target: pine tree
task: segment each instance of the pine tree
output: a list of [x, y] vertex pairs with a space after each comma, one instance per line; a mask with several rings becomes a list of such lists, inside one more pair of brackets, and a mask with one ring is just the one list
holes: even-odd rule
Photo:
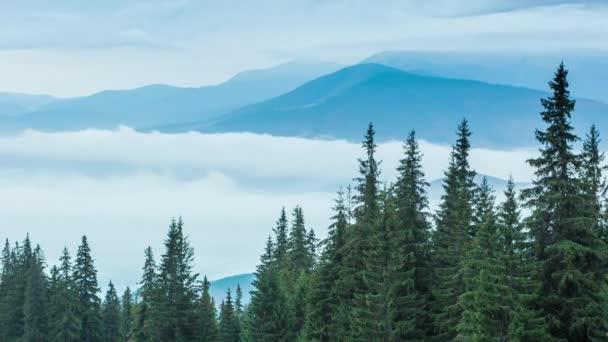
[[272, 240], [269, 236], [264, 253], [261, 257], [260, 263], [257, 267], [253, 284], [255, 289], [251, 292], [251, 301], [248, 308], [249, 315], [247, 325], [247, 334], [250, 339], [257, 342], [274, 341], [290, 341], [290, 321], [289, 312], [286, 299], [280, 287], [278, 273], [274, 261]]
[[393, 271], [397, 279], [392, 288], [395, 303], [393, 315], [395, 334], [396, 338], [402, 340], [424, 339], [432, 333], [429, 304], [432, 299], [431, 291], [432, 273], [432, 267], [430, 255], [430, 225], [428, 221], [428, 201], [426, 189], [429, 185], [426, 181], [422, 167], [422, 154], [415, 137], [416, 132], [412, 131], [407, 138], [404, 148], [405, 156], [400, 162], [398, 169], [399, 175], [395, 186], [396, 216], [396, 228], [391, 237], [395, 245], [394, 251], [396, 267]]
[[100, 341], [102, 337], [101, 332], [100, 301], [98, 294], [100, 290], [98, 286], [97, 278], [97, 274], [91, 254], [91, 251], [86, 236], [83, 236], [78, 250], [73, 272], [74, 283], [79, 301], [79, 306], [78, 311], [81, 322], [81, 335], [80, 340], [83, 342], [91, 342]]
[[457, 130], [458, 139], [451, 152], [449, 166], [445, 176], [443, 187], [444, 191], [436, 218], [436, 228], [433, 238], [433, 260], [436, 277], [432, 292], [435, 299], [433, 320], [434, 324], [435, 336], [437, 340], [450, 340], [456, 336], [456, 327], [462, 313], [462, 308], [457, 299], [465, 291], [462, 269], [463, 257], [470, 240], [474, 233], [472, 226], [472, 204], [474, 196], [474, 180], [475, 173], [471, 168], [468, 161], [470, 150], [469, 138], [471, 134], [469, 130], [467, 121], [463, 120]]
[[49, 316], [50, 320], [50, 336], [49, 340], [55, 342], [75, 342], [80, 340], [81, 332], [81, 323], [79, 315], [80, 302], [72, 275], [72, 269], [71, 258], [68, 250], [65, 247], [60, 258], [60, 267], [55, 269], [56, 274], [54, 275], [51, 288]]
[[11, 299], [10, 295], [12, 294], [15, 284], [16, 270], [16, 266], [12, 257], [12, 251], [8, 239], [6, 239], [2, 252], [0, 280], [0, 341], [6, 341], [10, 338], [11, 322]]
[[370, 247], [369, 238], [377, 221], [379, 212], [378, 198], [379, 174], [378, 163], [375, 158], [376, 144], [374, 138], [375, 132], [370, 122], [362, 146], [366, 154], [365, 159], [359, 159], [359, 170], [360, 176], [357, 180], [355, 199], [356, 206], [353, 210], [353, 216], [355, 220], [346, 234], [346, 240], [344, 248], [344, 261], [339, 272], [339, 280], [336, 285], [340, 293], [346, 295], [341, 300], [340, 306], [336, 319], [340, 327], [339, 335], [348, 335], [348, 339], [357, 339], [359, 330], [351, 326], [355, 321], [353, 316], [358, 308], [361, 314], [367, 309], [365, 304], [355, 300], [356, 295], [360, 297], [367, 293], [364, 275], [366, 264], [365, 256]]
[[275, 257], [281, 265], [285, 260], [287, 254], [289, 246], [288, 245], [288, 222], [285, 210], [285, 208], [283, 207], [279, 218], [276, 223], [276, 227], [273, 229], [276, 237]]
[[170, 226], [165, 245], [166, 250], [161, 259], [158, 278], [159, 302], [159, 319], [156, 323], [159, 329], [159, 336], [160, 340], [183, 341], [190, 341], [196, 338], [197, 322], [197, 305], [198, 293], [197, 280], [198, 274], [193, 273], [193, 250], [183, 232], [183, 223], [181, 218], [177, 221], [173, 220]]
[[222, 303], [221, 307], [219, 325], [219, 341], [224, 342], [239, 342], [240, 338], [239, 333], [239, 325], [232, 299], [230, 288], [227, 293], [226, 300]]
[[44, 273], [45, 263], [40, 247], [37, 246], [31, 258], [29, 267], [26, 276], [26, 288], [24, 302], [24, 319], [25, 323], [22, 341], [46, 341], [48, 336], [48, 304], [47, 279]]
[[244, 311], [243, 302], [243, 295], [242, 290], [239, 283], [237, 286], [235, 293], [235, 302], [234, 306], [235, 310], [235, 314], [238, 324], [237, 324], [239, 336], [241, 335], [242, 331]]
[[120, 310], [120, 301], [114, 286], [111, 281], [108, 285], [108, 289], [103, 303], [102, 312], [103, 327], [102, 334], [104, 342], [117, 342], [121, 341], [121, 329], [120, 325], [121, 321]]
[[216, 312], [215, 303], [209, 292], [210, 288], [210, 283], [205, 275], [202, 285], [202, 293], [199, 305], [199, 319], [200, 325], [199, 329], [200, 339], [203, 342], [216, 342], [218, 338], [218, 332], [216, 318]]
[[140, 282], [140, 287], [139, 291], [141, 299], [140, 303], [137, 305], [136, 314], [133, 331], [133, 337], [135, 341], [144, 342], [155, 341], [159, 341], [156, 322], [157, 320], [156, 309], [159, 304], [159, 291], [157, 281], [156, 265], [153, 252], [150, 246], [145, 251], [145, 259], [142, 278]]
[[586, 341], [604, 338], [607, 330], [604, 309], [600, 302], [602, 285], [605, 280], [606, 260], [606, 247], [593, 231], [594, 219], [587, 209], [590, 205], [588, 200], [581, 192], [581, 182], [576, 173], [580, 165], [580, 158], [573, 151], [573, 144], [579, 139], [574, 133], [570, 121], [576, 102], [570, 98], [567, 77], [568, 73], [562, 62], [558, 68], [553, 79], [549, 84], [553, 94], [541, 101], [544, 109], [541, 115], [547, 126], [545, 131], [536, 130], [536, 139], [541, 145], [539, 157], [528, 161], [535, 170], [534, 186], [525, 193], [532, 215], [530, 222], [530, 228], [535, 239], [536, 256], [542, 263], [542, 273], [543, 281], [539, 300], [539, 304], [548, 320], [553, 338], [577, 341]]
[[605, 222], [602, 206], [602, 200], [605, 196], [607, 190], [602, 171], [606, 168], [603, 164], [605, 157], [604, 153], [600, 151], [599, 144], [601, 141], [599, 132], [593, 124], [583, 143], [583, 147], [581, 155], [581, 160], [580, 175], [582, 183], [582, 194], [585, 198], [585, 203], [588, 203], [587, 209], [594, 225], [593, 230], [604, 242], [608, 242], [607, 226]]
[[348, 226], [348, 211], [343, 192], [339, 191], [334, 210], [333, 221], [328, 230], [328, 238], [322, 242], [324, 248], [320, 258], [318, 267], [311, 281], [306, 320], [306, 336], [309, 340], [318, 341], [332, 341], [343, 340], [346, 336], [340, 336], [338, 332], [344, 330], [339, 328], [335, 319], [341, 299], [349, 294], [339, 293], [336, 284], [338, 280], [338, 273], [342, 264], [346, 230]]
[[297, 276], [302, 272], [307, 272], [312, 271], [313, 259], [309, 245], [309, 241], [305, 225], [303, 211], [301, 207], [297, 206], [293, 212], [293, 217], [292, 226], [288, 242], [288, 249], [287, 253], [289, 260], [289, 271]]
[[121, 331], [122, 341], [128, 341], [131, 339], [131, 335], [133, 327], [133, 299], [131, 291], [128, 286], [122, 296], [121, 305]]
[[510, 290], [513, 300], [510, 310], [509, 336], [512, 341], [550, 341], [551, 337], [548, 332], [548, 326], [542, 314], [534, 308], [533, 302], [537, 295], [540, 285], [538, 280], [539, 266], [533, 255], [533, 246], [529, 234], [525, 229], [521, 221], [519, 207], [516, 197], [515, 185], [511, 177], [504, 193], [505, 199], [498, 214], [498, 240], [503, 250], [503, 256], [500, 262], [505, 265]]

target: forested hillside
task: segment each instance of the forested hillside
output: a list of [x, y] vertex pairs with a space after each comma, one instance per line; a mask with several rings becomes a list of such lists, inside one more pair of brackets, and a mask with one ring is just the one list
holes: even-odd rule
[[608, 339], [608, 287], [606, 282], [608, 229], [604, 157], [599, 148], [600, 136], [596, 126], [588, 127], [588, 135], [578, 139], [571, 124], [576, 105], [569, 95], [567, 71], [562, 63], [549, 84], [551, 95], [541, 100], [543, 126], [533, 133], [540, 149], [537, 157], [527, 161], [536, 170], [532, 185], [519, 193], [511, 180], [499, 204], [487, 179], [477, 182], [469, 160], [471, 131], [467, 120], [461, 120], [445, 174], [441, 202], [436, 212], [430, 212], [421, 152], [414, 131], [406, 136], [397, 178], [388, 183], [381, 182], [381, 162], [376, 158], [375, 128], [370, 123], [363, 140], [364, 157], [358, 160], [360, 176], [337, 194], [328, 236], [319, 242], [313, 230], [307, 227], [303, 208], [281, 209], [274, 230], [266, 237], [267, 243], [258, 263], [250, 304], [244, 305], [241, 287], [228, 291], [220, 304], [213, 300], [208, 279], [194, 270], [193, 250], [181, 219], [171, 220], [162, 252], [145, 249], [140, 282], [119, 296], [112, 283], [106, 284], [103, 298], [88, 240], [84, 235], [73, 259], [66, 248], [59, 264], [48, 268], [42, 249], [27, 236], [22, 242], [5, 242], [0, 279], [0, 341], [452, 341], [598, 341]]

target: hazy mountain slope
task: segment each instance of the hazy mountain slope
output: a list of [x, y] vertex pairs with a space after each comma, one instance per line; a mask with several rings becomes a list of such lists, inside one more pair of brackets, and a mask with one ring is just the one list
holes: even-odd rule
[[112, 128], [123, 125], [145, 130], [185, 122], [207, 119], [244, 105], [264, 100], [288, 91], [309, 80], [337, 69], [338, 65], [319, 63], [289, 63], [268, 69], [244, 72], [219, 85], [194, 88], [186, 88], [163, 85], [152, 85], [129, 90], [110, 90], [83, 97], [64, 100], [47, 106], [15, 120], [2, 122], [5, 129], [33, 128], [43, 130], [71, 130], [87, 128]]
[[[311, 81], [284, 95], [236, 110], [214, 122], [201, 122], [188, 128], [214, 132], [245, 131], [290, 136], [328, 136], [353, 140], [359, 140], [368, 122], [374, 121], [379, 139], [397, 138], [402, 139], [410, 129], [417, 129], [419, 137], [436, 142], [451, 143], [454, 131], [459, 121], [464, 117], [469, 119], [474, 133], [473, 142], [501, 146], [528, 145], [533, 142], [534, 128], [540, 126], [540, 98], [547, 95], [537, 90], [472, 81], [423, 76], [376, 64], [361, 64], [346, 68]], [[578, 127], [586, 128], [591, 122], [605, 124], [608, 105], [591, 100], [578, 100], [575, 120]]]
[[225, 299], [228, 289], [230, 289], [232, 293], [234, 299], [235, 290], [239, 284], [241, 288], [243, 293], [243, 304], [249, 303], [250, 299], [250, 293], [253, 289], [252, 283], [255, 278], [254, 274], [248, 273], [249, 274], [244, 274], [226, 277], [211, 282], [210, 291], [211, 295], [215, 300], [216, 304], [219, 305], [223, 299]]
[[16, 93], [0, 92], [0, 117], [5, 116], [11, 117], [26, 114], [54, 102], [59, 101], [59, 99], [45, 95], [35, 95]]
[[555, 69], [560, 62], [564, 61], [570, 71], [569, 78], [572, 92], [579, 97], [588, 98], [608, 102], [608, 55], [596, 55], [589, 53], [580, 56], [569, 54], [561, 55], [557, 53], [549, 54], [518, 53], [507, 54], [503, 53], [499, 54], [472, 52], [424, 52], [388, 51], [376, 54], [366, 59], [361, 63], [376, 63], [394, 67], [406, 71], [434, 76], [462, 79], [476, 80], [486, 82], [512, 85], [544, 90]]

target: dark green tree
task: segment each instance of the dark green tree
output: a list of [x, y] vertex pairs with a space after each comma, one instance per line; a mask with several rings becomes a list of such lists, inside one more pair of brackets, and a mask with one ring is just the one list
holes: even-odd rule
[[467, 121], [463, 120], [457, 130], [458, 139], [451, 152], [449, 166], [445, 176], [443, 187], [444, 191], [436, 218], [436, 228], [433, 238], [433, 256], [434, 272], [436, 277], [432, 291], [434, 299], [433, 317], [435, 338], [444, 341], [452, 339], [456, 336], [456, 328], [462, 313], [462, 308], [458, 301], [459, 296], [465, 292], [463, 273], [463, 257], [471, 238], [474, 234], [472, 227], [472, 205], [474, 198], [475, 187], [474, 180], [475, 173], [471, 168], [469, 162], [470, 145], [469, 138], [471, 134]]
[[240, 342], [239, 325], [238, 319], [236, 315], [234, 305], [232, 299], [231, 291], [229, 289], [227, 293], [226, 299], [221, 306], [219, 322], [219, 341], [224, 342]]
[[139, 293], [141, 300], [136, 309], [136, 313], [133, 331], [132, 335], [134, 340], [140, 342], [159, 341], [156, 320], [157, 318], [156, 309], [159, 305], [159, 291], [157, 283], [157, 267], [151, 247], [147, 247], [145, 251], [145, 259], [142, 278], [140, 282], [140, 286]]
[[303, 271], [308, 272], [312, 271], [313, 257], [311, 254], [307, 232], [305, 225], [303, 211], [301, 207], [297, 206], [293, 212], [293, 219], [288, 242], [289, 271], [297, 276]]
[[97, 272], [91, 255], [91, 251], [86, 236], [82, 236], [81, 244], [78, 248], [76, 259], [73, 271], [73, 279], [77, 296], [79, 300], [78, 315], [81, 321], [80, 338], [81, 342], [90, 342], [101, 341], [102, 337], [102, 328], [100, 312], [100, 298], [97, 296], [100, 291], [97, 280]]
[[120, 301], [114, 286], [110, 280], [102, 308], [103, 331], [102, 329], [103, 342], [117, 342], [121, 341], [121, 328]]
[[200, 325], [199, 330], [200, 340], [203, 342], [216, 342], [218, 339], [218, 330], [216, 318], [217, 313], [216, 310], [215, 303], [209, 292], [210, 288], [210, 283], [205, 275], [202, 285], [202, 293], [199, 305], [199, 321]]
[[400, 162], [398, 169], [399, 175], [395, 185], [396, 227], [391, 237], [394, 244], [395, 281], [391, 289], [394, 302], [393, 318], [395, 331], [394, 336], [400, 340], [422, 340], [432, 335], [432, 325], [429, 305], [432, 300], [431, 289], [433, 271], [431, 262], [430, 247], [430, 227], [428, 209], [428, 201], [426, 189], [429, 185], [426, 181], [422, 166], [422, 154], [415, 137], [415, 132], [411, 131], [405, 143], [404, 150], [405, 156]]
[[49, 340], [55, 342], [75, 342], [80, 340], [81, 323], [79, 315], [80, 302], [72, 275], [72, 269], [71, 258], [68, 250], [65, 247], [59, 260], [61, 265], [54, 270], [50, 290], [50, 306], [49, 310], [50, 326], [50, 336]]
[[583, 147], [581, 155], [580, 175], [582, 183], [582, 194], [585, 198], [587, 205], [586, 210], [588, 210], [594, 225], [593, 228], [596, 233], [604, 242], [608, 242], [608, 234], [606, 221], [602, 203], [606, 193], [606, 186], [603, 173], [606, 167], [603, 164], [605, 157], [604, 153], [600, 151], [599, 145], [601, 141], [599, 132], [593, 124], [583, 143]]
[[553, 80], [549, 83], [552, 93], [549, 97], [541, 101], [544, 109], [540, 115], [546, 124], [546, 130], [536, 130], [536, 138], [541, 145], [539, 157], [527, 161], [535, 170], [534, 186], [525, 192], [527, 203], [532, 212], [529, 224], [535, 240], [536, 256], [542, 263], [542, 285], [538, 303], [549, 323], [551, 333], [555, 339], [578, 341], [588, 341], [605, 337], [607, 329], [604, 309], [601, 300], [601, 292], [606, 273], [606, 246], [597, 236], [593, 230], [595, 218], [587, 210], [590, 206], [588, 198], [581, 192], [581, 180], [577, 175], [580, 165], [580, 157], [573, 152], [573, 145], [578, 139], [571, 125], [571, 115], [575, 107], [575, 101], [570, 98], [569, 86], [567, 78], [568, 72], [562, 62], [558, 68]]
[[284, 207], [283, 207], [275, 228], [273, 229], [276, 237], [275, 257], [279, 263], [283, 263], [287, 257], [288, 247], [289, 249], [288, 240], [289, 232], [288, 221]]
[[26, 288], [24, 302], [24, 319], [25, 323], [22, 341], [47, 341], [49, 333], [48, 328], [48, 304], [47, 279], [44, 272], [45, 264], [41, 249], [37, 246], [30, 260], [30, 265], [27, 271]]
[[121, 333], [123, 341], [130, 341], [133, 327], [133, 297], [131, 291], [129, 287], [127, 287], [123, 294], [121, 302]]

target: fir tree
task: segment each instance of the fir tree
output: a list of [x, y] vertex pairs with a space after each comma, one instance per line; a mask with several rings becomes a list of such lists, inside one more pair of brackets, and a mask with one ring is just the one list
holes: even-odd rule
[[41, 249], [38, 245], [30, 260], [30, 265], [27, 271], [26, 288], [24, 302], [24, 319], [25, 323], [22, 341], [46, 341], [48, 336], [48, 304], [47, 279], [44, 273], [45, 264]]
[[276, 227], [273, 229], [276, 237], [275, 257], [279, 263], [283, 263], [287, 255], [288, 249], [288, 222], [285, 210], [285, 208], [283, 207], [279, 218], [276, 223]]
[[240, 338], [239, 333], [239, 325], [237, 317], [235, 311], [232, 299], [231, 292], [229, 288], [226, 298], [225, 302], [222, 302], [220, 314], [219, 327], [219, 341], [224, 342], [239, 342]]
[[136, 314], [133, 331], [133, 336], [134, 340], [142, 342], [155, 341], [159, 341], [157, 331], [155, 310], [158, 305], [158, 297], [157, 274], [155, 259], [151, 247], [147, 247], [145, 251], [145, 259], [142, 278], [140, 282], [140, 292], [141, 301], [137, 306]]
[[554, 338], [575, 341], [585, 341], [604, 338], [607, 330], [604, 309], [600, 302], [602, 285], [605, 280], [606, 247], [593, 231], [594, 219], [587, 209], [590, 205], [588, 200], [581, 192], [581, 182], [576, 173], [580, 164], [580, 158], [573, 151], [573, 145], [578, 139], [574, 133], [570, 121], [576, 102], [570, 98], [567, 77], [568, 73], [562, 62], [557, 70], [554, 78], [549, 84], [553, 93], [549, 97], [541, 101], [544, 109], [541, 115], [547, 126], [544, 131], [536, 130], [536, 138], [541, 145], [539, 157], [528, 161], [535, 170], [534, 186], [525, 193], [532, 212], [530, 227], [535, 239], [536, 256], [542, 263], [542, 283], [539, 304], [548, 320], [551, 333]]
[[81, 323], [79, 315], [79, 309], [80, 303], [73, 279], [72, 274], [72, 269], [71, 258], [68, 250], [65, 247], [59, 260], [60, 264], [59, 268], [55, 268], [55, 275], [52, 282], [50, 300], [50, 336], [49, 340], [55, 342], [75, 342], [80, 340]]
[[608, 235], [604, 218], [603, 217], [602, 200], [606, 193], [606, 186], [603, 174], [605, 167], [603, 164], [605, 158], [604, 153], [600, 151], [599, 144], [601, 141], [599, 132], [593, 124], [583, 143], [583, 147], [581, 155], [581, 160], [580, 175], [582, 183], [582, 194], [585, 198], [585, 203], [588, 203], [587, 209], [589, 215], [593, 221], [593, 229], [596, 233], [604, 242], [608, 242]]
[[436, 218], [436, 228], [433, 238], [433, 260], [436, 277], [432, 292], [435, 299], [433, 316], [435, 335], [436, 340], [448, 340], [454, 338], [456, 334], [456, 327], [462, 313], [462, 308], [457, 299], [465, 290], [462, 269], [463, 257], [468, 244], [474, 232], [471, 228], [472, 224], [472, 205], [474, 194], [474, 180], [475, 172], [471, 170], [468, 159], [470, 151], [469, 138], [471, 134], [469, 130], [467, 121], [463, 120], [457, 130], [458, 139], [452, 149], [449, 166], [445, 176], [443, 187], [444, 191]]
[[102, 309], [103, 331], [102, 335], [104, 342], [117, 342], [121, 341], [121, 329], [120, 325], [121, 321], [120, 310], [120, 301], [113, 284], [110, 281], [106, 294]]
[[408, 340], [423, 339], [432, 333], [429, 304], [432, 299], [431, 293], [432, 269], [430, 254], [430, 225], [428, 221], [428, 201], [426, 189], [429, 185], [426, 181], [422, 167], [422, 154], [415, 137], [416, 132], [412, 131], [407, 138], [404, 148], [405, 156], [400, 162], [398, 169], [399, 175], [395, 186], [396, 216], [396, 228], [391, 237], [395, 245], [394, 250], [396, 267], [393, 271], [397, 279], [392, 288], [395, 308], [393, 314], [395, 337], [401, 340]]
[[197, 301], [198, 295], [197, 280], [198, 274], [193, 273], [193, 250], [183, 232], [183, 223], [181, 218], [177, 221], [173, 220], [169, 228], [168, 236], [165, 241], [165, 252], [162, 256], [158, 276], [159, 306], [158, 310], [159, 318], [156, 323], [159, 330], [159, 336], [160, 340], [183, 341], [190, 341], [196, 338], [197, 322]]
[[78, 314], [81, 322], [81, 326], [80, 330], [81, 334], [80, 339], [83, 342], [91, 342], [100, 341], [102, 337], [101, 330], [100, 303], [100, 299], [98, 296], [99, 290], [97, 279], [97, 274], [91, 254], [91, 251], [86, 236], [82, 236], [81, 244], [78, 248], [73, 274], [75, 288], [79, 301]]
[[203, 342], [216, 342], [218, 338], [218, 332], [217, 328], [215, 303], [209, 292], [210, 288], [210, 283], [205, 275], [202, 285], [202, 293], [199, 305], [199, 321], [200, 325], [199, 329], [200, 339]]
[[133, 299], [131, 291], [128, 286], [122, 296], [121, 311], [121, 333], [123, 341], [128, 341], [131, 339], [131, 335], [133, 326]]
[[293, 219], [288, 244], [289, 271], [298, 276], [302, 271], [307, 272], [311, 271], [313, 262], [306, 229], [304, 219], [303, 211], [301, 207], [297, 206], [293, 212]]
[[251, 301], [248, 308], [249, 315], [247, 325], [247, 334], [250, 339], [257, 342], [272, 341], [290, 341], [290, 321], [287, 303], [279, 284], [279, 279], [274, 261], [273, 252], [273, 242], [269, 236], [264, 253], [261, 257], [260, 263], [257, 267], [253, 284], [255, 289], [251, 292]]

